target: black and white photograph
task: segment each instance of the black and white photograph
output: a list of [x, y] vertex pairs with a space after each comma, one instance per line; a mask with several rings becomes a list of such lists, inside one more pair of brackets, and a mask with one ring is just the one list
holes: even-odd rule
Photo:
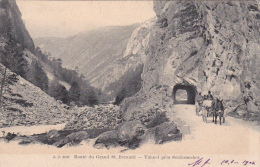
[[0, 0], [0, 167], [74, 167], [86, 166], [187, 167], [260, 167], [260, 0], [106, 0]]

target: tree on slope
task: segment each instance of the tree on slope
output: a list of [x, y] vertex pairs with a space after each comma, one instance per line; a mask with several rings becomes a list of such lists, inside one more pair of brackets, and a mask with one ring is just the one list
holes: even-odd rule
[[40, 62], [39, 62], [35, 60], [33, 60], [31, 64], [31, 66], [29, 72], [27, 76], [28, 80], [34, 84], [36, 86], [40, 88], [44, 91], [47, 92], [48, 90], [48, 78], [44, 71], [42, 66], [41, 66]]
[[76, 103], [77, 104], [79, 104], [79, 101], [81, 93], [80, 88], [77, 82], [74, 81], [72, 84], [70, 89], [69, 90], [69, 96], [70, 100]]
[[69, 104], [69, 94], [65, 87], [57, 82], [58, 81], [53, 81], [50, 85], [49, 89], [48, 90], [48, 94], [53, 97], [57, 100], [61, 100], [63, 103], [68, 104]]
[[11, 73], [6, 70], [8, 70], [7, 67], [1, 66], [0, 66], [0, 87], [1, 85], [0, 92], [0, 108], [2, 107], [3, 103], [3, 98], [4, 90], [8, 89], [10, 85], [14, 85], [18, 80], [17, 75], [15, 73]]

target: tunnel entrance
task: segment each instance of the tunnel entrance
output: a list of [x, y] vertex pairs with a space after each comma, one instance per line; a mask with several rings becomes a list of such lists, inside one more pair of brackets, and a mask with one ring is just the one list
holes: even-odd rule
[[176, 95], [176, 101], [187, 101], [188, 99], [188, 95], [186, 90], [184, 89], [177, 89], [176, 93], [175, 97]]
[[194, 87], [194, 86], [187, 85], [183, 85], [179, 84], [181, 85], [175, 85], [173, 89], [173, 96], [174, 104], [195, 104], [196, 91]]

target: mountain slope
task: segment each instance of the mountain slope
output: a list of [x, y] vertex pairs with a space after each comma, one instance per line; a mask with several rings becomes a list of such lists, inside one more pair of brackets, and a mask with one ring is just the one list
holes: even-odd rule
[[[106, 93], [112, 98], [115, 98], [123, 89], [127, 90], [129, 96], [134, 94], [140, 90], [142, 69], [145, 61], [145, 51], [144, 49], [150, 34], [149, 31], [154, 24], [154, 19], [142, 23], [138, 28], [138, 24], [122, 27], [107, 27], [65, 39], [52, 38], [36, 39], [35, 42], [43, 51], [49, 52], [53, 55], [65, 59], [62, 64], [72, 67], [79, 66], [79, 68], [82, 73], [90, 83], [93, 86], [100, 89]], [[136, 88], [130, 91], [130, 87], [134, 87]], [[68, 56], [68, 52], [73, 53]], [[132, 78], [132, 82], [128, 78]], [[136, 78], [132, 77], [136, 76]]]
[[[53, 98], [48, 95], [39, 88], [7, 69], [7, 76], [9, 76], [8, 84], [4, 88], [3, 95], [2, 99], [3, 99], [1, 108], [0, 117], [0, 127], [9, 126], [31, 125], [46, 124], [56, 124], [63, 123], [67, 122], [70, 118], [68, 114], [67, 106], [63, 104], [58, 102]], [[0, 64], [1, 69], [6, 68]], [[0, 77], [3, 78], [2, 73], [0, 73]]]
[[34, 47], [34, 44], [21, 18], [21, 14], [14, 0], [0, 0], [0, 81], [1, 85], [0, 104], [0, 120], [1, 118], [0, 126], [28, 125], [41, 124], [55, 124], [67, 121], [67, 111], [66, 106], [58, 102], [53, 98], [46, 94], [50, 78], [46, 75], [50, 70], [36, 55], [36, 51]]
[[103, 94], [102, 92], [91, 87], [89, 83], [75, 71], [73, 70], [62, 68], [62, 59], [51, 59], [50, 55], [43, 54], [39, 48], [34, 48], [34, 44], [21, 18], [21, 14], [14, 0], [0, 0], [0, 17], [1, 21], [0, 26], [1, 30], [0, 39], [0, 61], [3, 65], [22, 77], [36, 86], [40, 88], [45, 92], [58, 100], [62, 100], [64, 103], [68, 104], [71, 102], [69, 92], [70, 86], [73, 82], [77, 82], [80, 86], [80, 95], [81, 100], [76, 102], [76, 104], [87, 105], [93, 105], [92, 103], [96, 104], [99, 100], [103, 100]]
[[36, 45], [40, 47], [44, 52], [50, 52], [53, 56], [57, 58], [61, 58], [64, 66], [73, 69], [77, 66], [79, 67], [79, 70], [86, 78], [91, 83], [93, 79], [111, 63], [115, 61], [122, 56], [126, 48], [127, 43], [133, 31], [137, 28], [139, 24], [129, 25], [131, 26], [118, 27], [106, 27], [84, 33], [79, 34], [65, 39], [53, 38], [49, 38], [35, 39]]
[[[43, 54], [36, 48], [34, 48], [34, 44], [21, 18], [21, 14], [14, 0], [0, 0], [0, 61], [1, 65], [0, 78], [0, 108], [4, 120], [9, 117], [14, 120], [25, 119], [22, 124], [17, 122], [14, 125], [9, 119], [9, 124], [4, 126], [27, 124], [42, 124], [45, 119], [48, 124], [54, 124], [53, 119], [59, 122], [67, 120], [64, 114], [68, 111], [62, 107], [61, 102], [55, 100], [59, 100], [67, 104], [73, 103], [79, 105], [92, 105], [97, 104], [99, 99], [102, 99], [102, 92], [97, 90], [90, 86], [88, 82], [78, 75], [76, 71], [63, 68], [62, 69], [60, 61], [54, 59], [50, 60], [48, 56]], [[72, 101], [69, 92], [71, 85], [74, 82], [78, 84], [80, 93], [79, 97], [80, 101]], [[11, 79], [18, 80], [14, 82], [10, 82], [8, 77], [14, 77]], [[21, 84], [20, 81], [26, 84], [25, 85]]]

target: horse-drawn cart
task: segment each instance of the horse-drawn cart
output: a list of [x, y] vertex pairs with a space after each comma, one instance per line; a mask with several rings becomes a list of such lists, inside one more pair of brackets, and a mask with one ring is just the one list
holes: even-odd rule
[[205, 123], [209, 122], [207, 121], [207, 117], [212, 116], [213, 118], [213, 122], [217, 123], [217, 118], [219, 115], [220, 124], [221, 126], [222, 117], [223, 119], [223, 124], [225, 121], [224, 108], [222, 103], [223, 102], [218, 99], [213, 99], [215, 100], [204, 100], [201, 107], [202, 111], [202, 116], [203, 122], [207, 122]]

